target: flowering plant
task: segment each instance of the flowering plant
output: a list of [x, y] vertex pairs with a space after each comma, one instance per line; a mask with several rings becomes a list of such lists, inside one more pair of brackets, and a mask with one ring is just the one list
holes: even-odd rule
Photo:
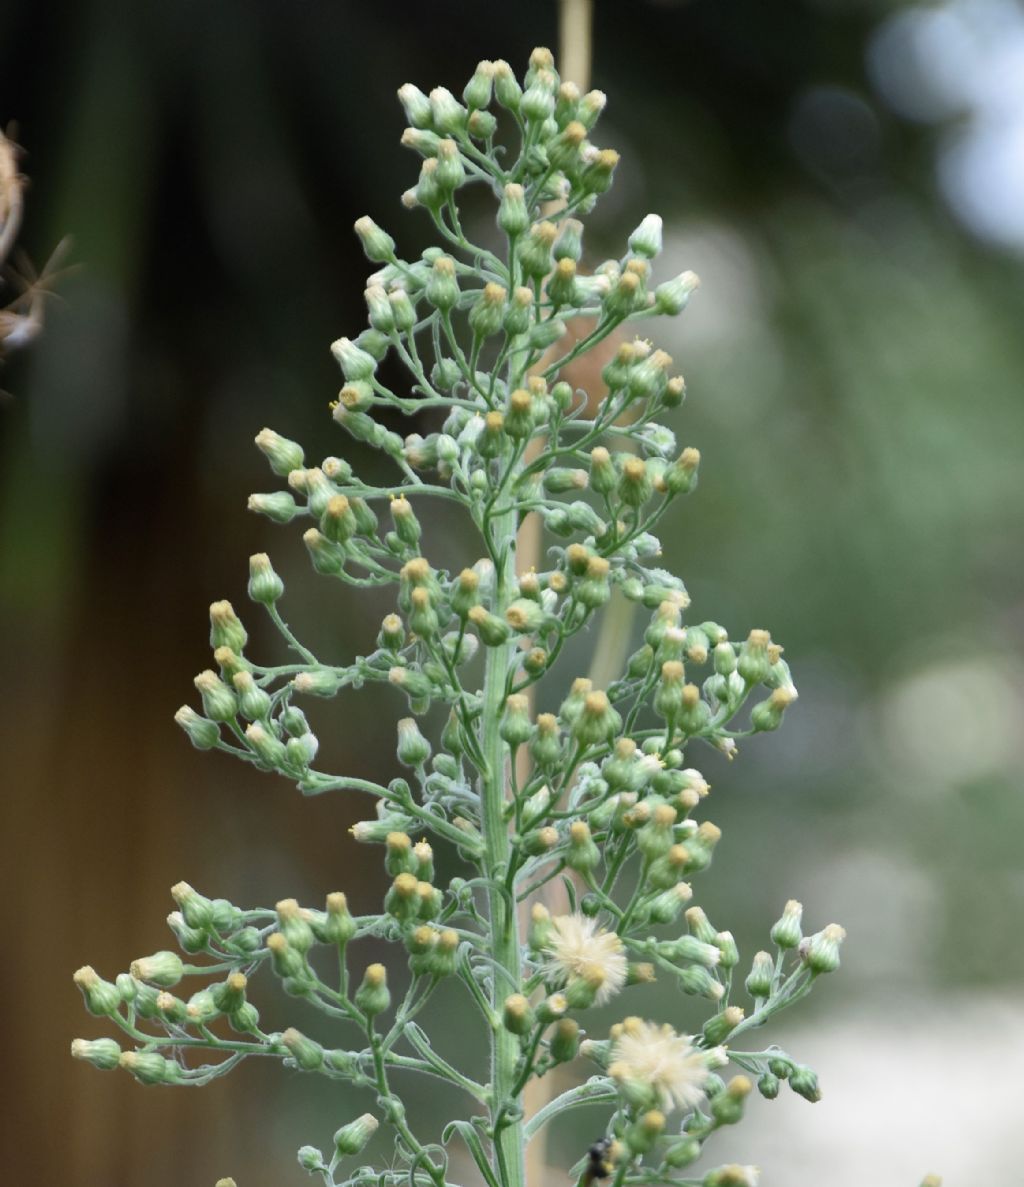
[[[286, 898], [271, 909], [244, 909], [179, 882], [168, 922], [185, 957], [167, 949], [137, 960], [111, 982], [87, 966], [74, 975], [90, 1012], [113, 1021], [126, 1039], [75, 1040], [71, 1053], [103, 1069], [124, 1068], [145, 1084], [205, 1084], [253, 1054], [367, 1090], [372, 1110], [340, 1127], [326, 1150], [304, 1145], [298, 1161], [325, 1183], [447, 1187], [452, 1144], [467, 1150], [487, 1187], [523, 1187], [527, 1144], [569, 1109], [592, 1107], [605, 1135], [575, 1169], [583, 1182], [612, 1174], [614, 1184], [753, 1184], [757, 1170], [732, 1164], [686, 1176], [717, 1130], [739, 1121], [754, 1083], [770, 1099], [783, 1083], [810, 1101], [819, 1098], [816, 1074], [776, 1047], [747, 1051], [739, 1042], [837, 967], [843, 930], [834, 924], [804, 938], [799, 903], [789, 902], [770, 933], [772, 947], [743, 965], [735, 941], [692, 902], [691, 880], [709, 868], [721, 831], [702, 815], [708, 784], [689, 758], [700, 743], [731, 759], [738, 738], [777, 728], [797, 694], [780, 646], [756, 629], [737, 648], [717, 621], [692, 621], [684, 582], [660, 567], [655, 527], [670, 505], [695, 488], [700, 457], [658, 419], [682, 403], [685, 388], [668, 355], [622, 327], [682, 311], [698, 281], [691, 272], [653, 284], [662, 220], [650, 214], [630, 236], [624, 257], [582, 272], [581, 221], [611, 184], [619, 156], [590, 142], [606, 99], [559, 81], [550, 52], [535, 50], [521, 85], [506, 62], [481, 62], [459, 100], [445, 88], [399, 90], [409, 124], [402, 141], [423, 158], [418, 181], [402, 201], [427, 213], [450, 251], [430, 247], [415, 263], [400, 258], [393, 239], [367, 216], [355, 226], [374, 271], [365, 292], [370, 327], [331, 346], [345, 379], [332, 415], [340, 428], [389, 457], [399, 472], [393, 486], [368, 485], [337, 455], [309, 468], [299, 445], [265, 428], [255, 441], [289, 489], [252, 495], [249, 508], [279, 523], [311, 519], [303, 538], [315, 572], [360, 587], [397, 592], [371, 653], [346, 664], [324, 663], [294, 636], [278, 609], [285, 587], [265, 553], [251, 557], [248, 591], [295, 654], [292, 663], [268, 667], [247, 654], [248, 632], [228, 601], [210, 606], [212, 667], [195, 678], [203, 713], [183, 706], [176, 719], [194, 744], [287, 776], [306, 795], [355, 790], [376, 796], [376, 815], [352, 828], [356, 842], [380, 845], [390, 885], [379, 913], [354, 917], [340, 890], [315, 909]], [[410, 708], [397, 727], [397, 758], [409, 773], [384, 785], [322, 770], [301, 701], [370, 683], [388, 683]], [[558, 671], [560, 653], [613, 596], [651, 612], [642, 644], [606, 689]], [[431, 996], [448, 990], [469, 993], [491, 1053], [485, 1082], [448, 1062], [415, 1019]], [[602, 1037], [583, 1037], [587, 1012], [660, 975], [706, 1008], [703, 1023], [686, 1029], [629, 1015]], [[436, 499], [461, 507], [478, 536], [482, 555], [456, 575], [435, 567], [423, 552], [421, 518]], [[428, 1136], [396, 1085], [402, 1076], [437, 1077], [464, 1093], [468, 1113]], [[321, 1025], [266, 1032], [249, 992], [257, 974], [270, 974]], [[501, 247], [474, 245], [465, 237], [457, 197], [473, 182], [494, 193]], [[620, 342], [601, 374], [606, 394], [583, 393], [564, 379], [568, 365], [615, 334]], [[524, 1092], [553, 1068], [579, 1059], [595, 1073], [527, 1114]], [[516, 565], [517, 535], [536, 516], [555, 542], [543, 571]], [[359, 962], [360, 939], [391, 941], [410, 973], [395, 993], [396, 965]], [[436, 430], [403, 438], [374, 416], [378, 409], [435, 419]], [[352, 1165], [381, 1124], [396, 1146], [384, 1169]], [[463, 875], [439, 879], [431, 842], [453, 846]], [[386, 355], [409, 375], [398, 391], [380, 377]], [[419, 722], [440, 705], [444, 724], [429, 741]], [[496, 143], [509, 131], [520, 143], [515, 158]], [[205, 981], [188, 995], [178, 985], [192, 976]]]

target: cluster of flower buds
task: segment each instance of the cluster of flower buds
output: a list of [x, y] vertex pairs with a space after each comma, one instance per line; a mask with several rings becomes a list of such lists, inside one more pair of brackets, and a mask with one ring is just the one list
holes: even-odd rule
[[[445, 1187], [448, 1159], [439, 1143], [421, 1140], [389, 1076], [402, 1069], [443, 1079], [471, 1097], [473, 1121], [452, 1121], [441, 1140], [459, 1137], [490, 1187], [521, 1187], [526, 1130], [549, 1119], [546, 1109], [524, 1124], [521, 1094], [530, 1080], [585, 1055], [602, 1074], [561, 1097], [549, 1115], [593, 1097], [610, 1106], [606, 1140], [592, 1150], [583, 1181], [615, 1171], [615, 1187], [667, 1181], [702, 1155], [710, 1135], [741, 1120], [754, 1086], [771, 1099], [783, 1081], [810, 1101], [820, 1094], [815, 1073], [775, 1048], [752, 1055], [733, 1046], [838, 966], [843, 930], [835, 924], [804, 938], [799, 904], [790, 901], [742, 982], [737, 941], [694, 903], [693, 880], [711, 866], [722, 832], [702, 811], [710, 787], [692, 753], [699, 745], [733, 758], [739, 738], [777, 729], [797, 693], [781, 648], [764, 629], [735, 644], [720, 624], [691, 616], [685, 583], [664, 567], [656, 526], [674, 500], [695, 490], [702, 457], [660, 420], [683, 402], [687, 387], [669, 355], [634, 333], [636, 321], [682, 312], [698, 283], [693, 272], [657, 279], [662, 219], [647, 214], [616, 259], [587, 263], [581, 221], [612, 183], [619, 155], [591, 141], [605, 97], [560, 80], [549, 51], [537, 49], [522, 80], [503, 62], [481, 62], [461, 93], [406, 85], [398, 93], [409, 123], [401, 141], [421, 158], [419, 177], [402, 200], [428, 213], [444, 242], [406, 261], [392, 236], [366, 215], [354, 227], [373, 270], [365, 285], [366, 328], [331, 344], [342, 378], [331, 416], [357, 447], [382, 453], [394, 480], [374, 486], [338, 455], [308, 466], [303, 447], [266, 427], [255, 438], [282, 490], [251, 495], [248, 507], [278, 524], [308, 519], [302, 539], [315, 572], [382, 593], [376, 647], [347, 665], [324, 664], [294, 636], [279, 612], [285, 584], [264, 552], [251, 556], [247, 592], [288, 648], [288, 663], [262, 666], [230, 601], [210, 606], [211, 667], [194, 678], [202, 709], [183, 706], [175, 717], [196, 748], [220, 750], [291, 779], [307, 794], [346, 790], [376, 795], [376, 814], [351, 827], [355, 841], [382, 846], [386, 881], [380, 913], [354, 917], [340, 891], [315, 910], [283, 898], [272, 911], [243, 911], [179, 882], [169, 923], [185, 956], [206, 958], [214, 980], [188, 997], [177, 995], [180, 980], [205, 973], [167, 950], [142, 959], [111, 983], [86, 966], [75, 975], [89, 1011], [120, 1026], [137, 1049], [124, 1051], [114, 1039], [76, 1040], [72, 1054], [101, 1068], [123, 1066], [144, 1083], [206, 1082], [248, 1054], [275, 1055], [291, 1067], [367, 1087], [397, 1140], [397, 1164], [385, 1173], [359, 1166], [343, 1187]], [[384, 784], [315, 769], [319, 742], [297, 701], [361, 688], [373, 681], [404, 695], [394, 754], [405, 775]], [[438, 987], [455, 979], [479, 1010], [490, 1051], [491, 1082], [480, 1085], [439, 1056], [413, 1018]], [[640, 646], [608, 682], [552, 675], [569, 642], [612, 600], [649, 615]], [[260, 966], [278, 978], [287, 995], [364, 1035], [363, 1050], [329, 1049], [297, 1027], [265, 1034], [247, 988]], [[669, 981], [698, 1019], [691, 1035], [629, 1015], [603, 1040], [584, 1038], [583, 1014], [659, 977]], [[331, 1151], [302, 1146], [299, 1164], [331, 1187], [339, 1161], [361, 1154], [379, 1123], [368, 1113], [338, 1128]], [[423, 528], [449, 527], [448, 510], [464, 516], [478, 538], [461, 569], [431, 562]], [[458, 207], [464, 188], [476, 183], [491, 192], [502, 250], [468, 241]], [[614, 334], [597, 395], [574, 388], [569, 364]], [[375, 959], [350, 975], [351, 942], [365, 937], [398, 946], [409, 976]], [[549, 537], [533, 568], [515, 562], [518, 526], [531, 515]], [[730, 1163], [704, 1173], [703, 1187], [751, 1187], [755, 1168]], [[464, 865], [460, 876], [443, 875], [431, 842], [443, 840]], [[205, 1046], [222, 1062], [192, 1067], [186, 1055]], [[497, 147], [506, 128], [520, 134], [518, 154]], [[395, 413], [419, 417], [412, 433], [397, 433]], [[523, 938], [518, 935], [520, 906], [530, 914]]]

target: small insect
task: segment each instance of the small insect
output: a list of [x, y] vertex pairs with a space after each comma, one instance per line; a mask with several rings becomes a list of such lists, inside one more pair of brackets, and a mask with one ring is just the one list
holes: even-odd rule
[[587, 1187], [596, 1180], [602, 1180], [609, 1176], [614, 1168], [611, 1156], [613, 1144], [613, 1139], [604, 1137], [591, 1145], [587, 1153], [585, 1166], [580, 1181], [580, 1187]]

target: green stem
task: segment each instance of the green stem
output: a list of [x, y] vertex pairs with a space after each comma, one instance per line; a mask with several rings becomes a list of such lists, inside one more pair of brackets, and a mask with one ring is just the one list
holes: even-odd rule
[[[505, 744], [499, 733], [508, 671], [517, 650], [514, 638], [501, 646], [488, 648], [485, 669], [482, 723], [482, 749], [486, 767], [481, 777], [481, 798], [485, 847], [484, 871], [489, 883], [489, 910], [491, 925], [491, 955], [494, 963], [505, 970], [511, 983], [518, 985], [521, 979], [518, 922], [514, 904], [503, 892], [502, 880], [510, 862], [511, 850], [508, 825], [505, 815], [507, 756]], [[521, 1187], [524, 1183], [524, 1148], [522, 1120], [509, 1120], [507, 1109], [512, 1106], [511, 1116], [517, 1117], [521, 1114], [516, 1087], [516, 1066], [519, 1055], [518, 1039], [499, 1024], [492, 1032], [491, 1081], [494, 1098], [492, 1117], [502, 1115], [502, 1127], [494, 1136], [499, 1165], [504, 1169], [505, 1187]], [[514, 579], [513, 562], [517, 525], [514, 511], [492, 518], [489, 523], [496, 577], [492, 612], [502, 618], [510, 602]], [[500, 1018], [507, 987], [496, 974], [492, 978], [491, 1005], [496, 1018]]]

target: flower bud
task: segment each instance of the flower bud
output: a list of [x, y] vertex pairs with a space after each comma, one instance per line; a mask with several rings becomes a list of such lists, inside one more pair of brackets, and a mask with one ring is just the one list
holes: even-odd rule
[[512, 298], [504, 317], [503, 326], [508, 336], [516, 336], [527, 332], [532, 325], [535, 305], [535, 298], [533, 290], [528, 287], [520, 286], [513, 291]]
[[408, 121], [415, 128], [430, 128], [433, 117], [433, 113], [430, 101], [424, 93], [413, 84], [407, 83], [398, 89], [398, 96]]
[[420, 768], [429, 759], [431, 752], [431, 747], [427, 739], [422, 735], [416, 722], [413, 718], [405, 718], [398, 721], [398, 742], [397, 755], [399, 760], [402, 764], [412, 768]]
[[96, 1016], [109, 1016], [118, 1012], [122, 1002], [121, 995], [115, 985], [100, 978], [91, 966], [83, 966], [74, 973], [73, 979], [82, 994], [88, 1011]]
[[467, 616], [468, 620], [476, 629], [484, 646], [495, 647], [503, 645], [508, 639], [510, 633], [509, 626], [499, 617], [489, 612], [482, 605], [475, 605], [468, 612]]
[[361, 349], [346, 337], [342, 337], [331, 344], [331, 351], [341, 367], [345, 378], [350, 381], [370, 381], [376, 370], [377, 364], [372, 355]]
[[285, 745], [278, 739], [274, 733], [269, 731], [259, 722], [252, 722], [245, 730], [246, 741], [256, 755], [266, 767], [275, 769], [284, 764], [287, 756]]
[[769, 997], [772, 992], [775, 974], [774, 961], [768, 952], [760, 951], [754, 955], [751, 971], [746, 978], [745, 987], [748, 993], [756, 999]]
[[730, 1006], [710, 1018], [705, 1024], [702, 1033], [705, 1047], [712, 1047], [721, 1045], [732, 1031], [742, 1022], [744, 1015], [743, 1009], [735, 1006]]
[[325, 942], [343, 946], [353, 938], [357, 929], [355, 921], [350, 914], [345, 894], [341, 892], [333, 892], [327, 895], [325, 903], [325, 916], [314, 928], [319, 938]]
[[662, 251], [662, 218], [656, 214], [648, 214], [629, 237], [628, 244], [630, 252], [648, 259], [654, 259]]
[[137, 959], [131, 963], [130, 970], [131, 974], [136, 980], [146, 982], [160, 988], [171, 988], [181, 980], [184, 974], [184, 966], [179, 956], [175, 952], [165, 950], [157, 952], [149, 956]]
[[[530, 225], [529, 213], [526, 205], [524, 189], [520, 184], [511, 183], [505, 186], [499, 206], [497, 217], [497, 225], [511, 238], [521, 235]], [[533, 297], [531, 293], [530, 304], [532, 305]]]
[[266, 552], [249, 557], [250, 576], [248, 586], [248, 595], [252, 601], [269, 606], [274, 604], [284, 593], [284, 583], [274, 569]]
[[288, 1028], [281, 1036], [281, 1042], [292, 1057], [299, 1068], [306, 1071], [316, 1071], [323, 1065], [324, 1053], [321, 1045], [303, 1034], [295, 1028]]
[[355, 995], [355, 1004], [369, 1018], [388, 1010], [391, 998], [387, 983], [385, 967], [378, 962], [367, 967], [362, 981]]
[[133, 1075], [142, 1084], [167, 1084], [181, 1082], [181, 1067], [175, 1060], [170, 1060], [156, 1052], [147, 1052], [125, 1051], [120, 1056], [119, 1065]]
[[494, 71], [494, 63], [487, 60], [479, 62], [473, 75], [464, 89], [463, 98], [468, 108], [472, 110], [486, 108], [491, 100]]
[[570, 868], [580, 872], [591, 871], [597, 867], [600, 862], [600, 852], [591, 835], [590, 829], [586, 822], [577, 820], [572, 823], [569, 830], [569, 845], [565, 856], [566, 863]]
[[465, 128], [468, 113], [447, 88], [437, 87], [430, 92], [429, 99], [433, 126], [440, 132], [451, 134], [457, 133]]
[[795, 900], [789, 900], [785, 905], [783, 913], [779, 920], [772, 926], [770, 933], [772, 941], [778, 948], [785, 950], [796, 948], [800, 944], [802, 937], [801, 923], [802, 915], [802, 904]]
[[501, 329], [504, 316], [507, 292], [503, 286], [490, 281], [484, 288], [479, 298], [470, 311], [468, 319], [471, 330], [475, 336], [482, 339], [494, 335]]
[[657, 313], [672, 316], [679, 314], [687, 305], [690, 295], [700, 284], [699, 278], [693, 271], [685, 271], [678, 276], [657, 286], [655, 290], [655, 309]]
[[781, 725], [783, 716], [786, 709], [797, 697], [795, 690], [783, 687], [772, 691], [767, 699], [755, 705], [751, 712], [751, 726], [756, 731], [771, 731], [776, 729]]
[[586, 747], [610, 741], [622, 728], [622, 717], [611, 705], [605, 692], [597, 690], [585, 694], [579, 716], [572, 726], [572, 731], [575, 738]]
[[840, 961], [839, 948], [846, 935], [845, 929], [834, 923], [827, 926], [821, 931], [804, 940], [800, 948], [804, 962], [811, 971], [817, 974], [835, 971], [839, 967]]
[[291, 471], [302, 467], [304, 462], [304, 452], [298, 444], [285, 438], [268, 428], [263, 428], [255, 439], [255, 444], [267, 458], [274, 473], [285, 478]]
[[218, 725], [213, 721], [199, 715], [190, 706], [181, 706], [175, 714], [175, 720], [188, 736], [190, 741], [197, 749], [206, 750], [213, 748], [220, 739], [220, 730]]
[[114, 1039], [102, 1038], [97, 1040], [74, 1039], [71, 1043], [71, 1054], [73, 1058], [91, 1063], [95, 1067], [101, 1070], [112, 1070], [118, 1066], [122, 1050]]
[[534, 952], [540, 952], [547, 948], [551, 934], [552, 926], [550, 913], [542, 903], [534, 903], [531, 909], [530, 919], [527, 934], [527, 940], [530, 950]]
[[535, 1017], [527, 999], [521, 994], [514, 994], [506, 998], [503, 1007], [503, 1024], [510, 1033], [521, 1036], [528, 1035], [535, 1025]]
[[500, 105], [513, 112], [518, 112], [522, 95], [522, 90], [509, 64], [503, 60], [498, 60], [493, 63], [493, 81], [495, 97]]
[[788, 1081], [792, 1090], [813, 1104], [822, 1099], [817, 1075], [811, 1068], [804, 1065], [794, 1065], [789, 1075]]
[[209, 611], [211, 627], [210, 634], [210, 645], [213, 650], [226, 645], [238, 654], [242, 653], [248, 640], [247, 633], [229, 601], [223, 600], [211, 604]]
[[580, 1027], [572, 1018], [563, 1018], [556, 1023], [553, 1034], [549, 1040], [549, 1052], [555, 1063], [565, 1063], [575, 1059], [579, 1051], [580, 1039]]
[[287, 492], [282, 491], [264, 494], [253, 494], [249, 496], [247, 505], [249, 510], [266, 516], [276, 523], [281, 524], [288, 524], [298, 512], [298, 507], [292, 495]]

